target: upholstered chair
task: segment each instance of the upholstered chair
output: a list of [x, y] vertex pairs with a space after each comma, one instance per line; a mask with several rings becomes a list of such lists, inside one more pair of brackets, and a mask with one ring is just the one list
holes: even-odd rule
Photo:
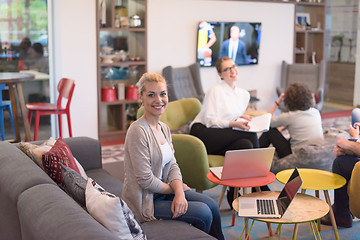
[[169, 97], [169, 101], [172, 101], [184, 98], [189, 98], [194, 97], [198, 99], [202, 102], [205, 95], [202, 88], [200, 76], [200, 66], [197, 62], [186, 67], [182, 67], [176, 68], [169, 66], [163, 68], [162, 73], [163, 76], [166, 80], [168, 84]]
[[[276, 89], [278, 95], [285, 91], [287, 86], [293, 83], [302, 83], [308, 86], [312, 92], [314, 96], [315, 106], [318, 110], [322, 110], [324, 99], [325, 74], [325, 65], [323, 61], [318, 64], [310, 64], [298, 63], [290, 64], [284, 61], [283, 60], [281, 68], [281, 78], [280, 85]], [[280, 109], [283, 111], [287, 111], [286, 107], [282, 104], [280, 104]]]

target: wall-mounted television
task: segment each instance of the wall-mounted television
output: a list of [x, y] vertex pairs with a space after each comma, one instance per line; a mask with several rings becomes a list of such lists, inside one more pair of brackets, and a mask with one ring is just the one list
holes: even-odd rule
[[215, 66], [216, 59], [226, 56], [232, 58], [237, 65], [245, 65], [258, 64], [261, 33], [261, 22], [223, 22], [201, 21], [198, 26], [197, 41], [197, 62], [199, 62], [200, 66], [205, 67]]

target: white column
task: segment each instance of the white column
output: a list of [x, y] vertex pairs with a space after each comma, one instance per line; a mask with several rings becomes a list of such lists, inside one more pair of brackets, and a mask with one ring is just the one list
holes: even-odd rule
[[[356, 106], [360, 106], [360, 14], [358, 14], [357, 19], [358, 17], [357, 32], [357, 47], [356, 62], [355, 73], [354, 90], [354, 94], [353, 105]], [[358, 8], [360, 11], [360, 5], [359, 3]]]

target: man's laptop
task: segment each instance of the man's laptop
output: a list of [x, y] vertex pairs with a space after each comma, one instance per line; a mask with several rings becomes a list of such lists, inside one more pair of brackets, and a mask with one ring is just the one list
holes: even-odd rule
[[266, 176], [270, 170], [275, 150], [274, 146], [267, 148], [248, 149], [242, 150], [236, 150], [226, 151], [225, 155], [223, 167], [211, 167], [210, 171], [220, 179], [222, 180], [237, 179], [242, 178], [257, 177], [261, 177]]
[[274, 218], [281, 218], [285, 212], [288, 208], [302, 184], [302, 180], [300, 176], [297, 167], [295, 169], [279, 195], [278, 198], [244, 197], [239, 197], [239, 216], [244, 217]]

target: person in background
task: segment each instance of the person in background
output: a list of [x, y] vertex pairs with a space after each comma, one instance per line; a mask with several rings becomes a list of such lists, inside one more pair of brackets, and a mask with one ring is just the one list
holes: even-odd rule
[[[304, 144], [308, 144], [323, 139], [323, 132], [320, 112], [313, 107], [314, 102], [312, 94], [308, 87], [303, 84], [295, 83], [288, 86], [287, 88], [274, 103], [268, 112], [273, 114], [282, 100], [289, 111], [287, 112], [283, 112], [278, 116], [272, 116], [269, 131], [263, 133], [259, 139], [261, 149], [267, 147], [271, 144], [275, 147], [278, 157], [282, 158], [292, 153], [292, 147], [298, 146]], [[289, 131], [290, 139], [285, 138], [282, 133], [277, 129], [280, 128], [285, 128]]]
[[[207, 154], [221, 155], [225, 155], [226, 151], [231, 150], [259, 148], [259, 144], [257, 134], [252, 132], [246, 132], [250, 127], [246, 124], [253, 118], [244, 114], [249, 102], [250, 98], [249, 92], [236, 86], [235, 83], [238, 78], [238, 70], [234, 61], [228, 57], [222, 57], [216, 61], [216, 67], [218, 74], [222, 81], [209, 89], [205, 96], [201, 111], [194, 119], [190, 126], [190, 134], [197, 137], [202, 140], [207, 150]], [[233, 188], [231, 188], [227, 195], [230, 207], [232, 206], [233, 194]], [[239, 128], [245, 131], [235, 130], [232, 128]], [[246, 121], [237, 121], [240, 118]]]
[[354, 108], [352, 111], [352, 123], [353, 127], [356, 122], [360, 122], [360, 108]]
[[129, 126], [125, 141], [125, 176], [122, 197], [137, 218], [140, 222], [164, 219], [172, 219], [187, 222], [218, 239], [224, 239], [221, 227], [221, 222], [219, 209], [215, 200], [205, 195], [192, 191], [186, 184], [182, 182], [182, 176], [174, 155], [174, 151], [172, 143], [170, 130], [167, 125], [160, 121], [160, 117], [164, 112], [168, 103], [168, 93], [166, 81], [162, 76], [152, 73], [146, 73], [139, 79], [139, 90], [140, 100], [144, 107], [144, 115]]
[[248, 59], [246, 51], [246, 45], [240, 38], [239, 40], [240, 34], [240, 27], [235, 25], [231, 27], [230, 32], [230, 38], [226, 40], [222, 43], [220, 52], [219, 57], [220, 58], [226, 56], [232, 59], [237, 65], [241, 65], [248, 64]]
[[37, 42], [33, 44], [31, 49], [28, 54], [27, 59], [25, 59], [25, 64], [27, 67], [27, 69], [33, 70], [45, 73], [49, 73], [49, 69], [48, 67], [49, 65], [48, 60], [49, 59], [44, 56], [44, 49], [42, 44], [38, 42]]
[[19, 54], [19, 58], [20, 60], [24, 60], [28, 58], [28, 56], [31, 51], [31, 44], [32, 44], [30, 39], [28, 37], [24, 37], [26, 38], [23, 38], [20, 44]]
[[[356, 122], [350, 126], [350, 130], [349, 132], [352, 138], [348, 140], [342, 137], [338, 139], [334, 148], [333, 153], [336, 158], [335, 159], [332, 166], [332, 170], [333, 172], [342, 176], [347, 180], [345, 185], [342, 187], [334, 190], [334, 203], [332, 207], [334, 212], [336, 223], [338, 227], [343, 227], [348, 228], [352, 227], [352, 223], [353, 221], [349, 207], [349, 197], [347, 191], [348, 187], [348, 183], [350, 180], [353, 169], [356, 163], [360, 161], [360, 142], [358, 138], [359, 134], [359, 129], [360, 123]], [[329, 214], [321, 219], [321, 223], [325, 225], [332, 225]]]

